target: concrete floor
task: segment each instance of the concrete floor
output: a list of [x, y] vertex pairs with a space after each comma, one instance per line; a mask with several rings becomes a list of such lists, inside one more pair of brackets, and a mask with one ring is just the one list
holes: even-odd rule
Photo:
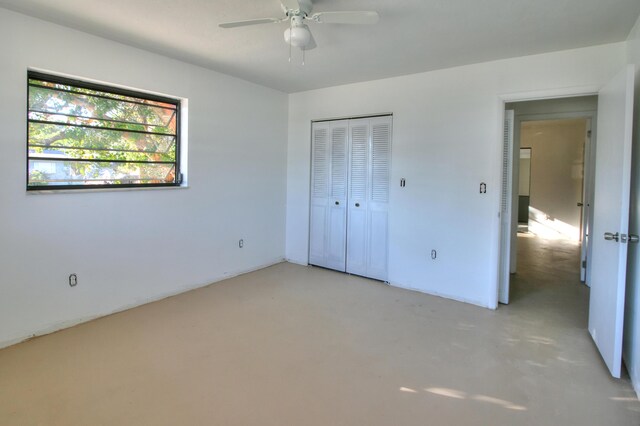
[[525, 255], [512, 285], [512, 303], [495, 311], [386, 286], [380, 283], [316, 268], [282, 264], [42, 337], [0, 351], [0, 425], [492, 425], [640, 425], [640, 405], [628, 381], [611, 379], [587, 332], [588, 291], [577, 279], [577, 246], [520, 237], [520, 247]]

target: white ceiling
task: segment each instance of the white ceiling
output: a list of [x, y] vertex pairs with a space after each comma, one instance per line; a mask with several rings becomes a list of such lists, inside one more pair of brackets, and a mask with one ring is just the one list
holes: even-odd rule
[[292, 63], [288, 62], [289, 48], [282, 39], [287, 23], [262, 25], [222, 30], [216, 24], [228, 21], [281, 16], [280, 0], [0, 0], [0, 6], [229, 74], [286, 92], [293, 92], [402, 75], [485, 61], [621, 41], [626, 39], [640, 12], [639, 0], [314, 0], [314, 11], [377, 10], [381, 21], [371, 26], [309, 24], [319, 47], [306, 53], [306, 65], [301, 65], [301, 52], [294, 49]]

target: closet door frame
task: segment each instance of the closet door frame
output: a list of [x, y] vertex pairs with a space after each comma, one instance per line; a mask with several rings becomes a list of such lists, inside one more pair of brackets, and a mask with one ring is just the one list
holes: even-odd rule
[[[353, 274], [384, 281], [388, 279], [389, 206], [391, 162], [392, 127], [392, 114], [384, 114], [379, 116], [312, 122], [312, 144], [310, 202], [309, 263], [315, 265]], [[374, 126], [379, 124], [388, 125], [388, 138], [386, 148], [386, 200], [374, 200], [373, 192], [374, 166]], [[345, 199], [338, 199], [332, 195], [333, 156], [332, 147], [334, 129], [347, 126]], [[315, 129], [327, 129], [327, 139], [324, 154], [327, 161], [324, 171], [327, 175], [326, 188], [326, 200], [321, 201], [314, 197], [316, 144]], [[364, 140], [357, 141], [362, 145], [355, 165], [363, 182], [355, 182], [359, 185], [354, 194], [354, 131], [356, 127], [365, 132]], [[344, 218], [344, 227], [341, 240], [339, 235], [335, 235], [340, 227], [332, 223], [337, 218], [339, 222]], [[382, 244], [377, 251], [371, 247], [372, 239]], [[314, 246], [322, 248], [322, 257], [313, 251]], [[336, 250], [343, 246], [343, 257], [336, 256]], [[321, 240], [318, 235], [320, 228], [324, 230]], [[330, 256], [330, 246], [334, 248], [333, 256]], [[323, 215], [323, 221], [319, 220], [318, 214]], [[356, 136], [362, 138], [362, 134]]]

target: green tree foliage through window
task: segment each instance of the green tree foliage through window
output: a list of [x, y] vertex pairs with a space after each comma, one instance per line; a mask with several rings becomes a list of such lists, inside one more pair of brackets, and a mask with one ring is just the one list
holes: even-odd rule
[[28, 82], [28, 176], [27, 189], [66, 189], [87, 187], [140, 186], [159, 186], [176, 185], [180, 184], [179, 163], [179, 101], [30, 72]]

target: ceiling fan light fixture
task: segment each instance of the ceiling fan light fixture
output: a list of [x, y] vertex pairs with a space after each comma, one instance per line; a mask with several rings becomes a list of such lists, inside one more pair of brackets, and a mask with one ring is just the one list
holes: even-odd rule
[[303, 48], [307, 46], [311, 40], [311, 36], [310, 32], [306, 26], [295, 26], [286, 29], [284, 33], [284, 38], [287, 43], [299, 48]]
[[284, 40], [289, 46], [290, 54], [292, 47], [302, 49], [304, 58], [304, 51], [314, 49], [318, 46], [306, 22], [314, 24], [373, 24], [379, 21], [379, 16], [377, 12], [373, 11], [325, 11], [312, 14], [313, 7], [312, 0], [280, 0], [282, 11], [285, 15], [280, 17], [251, 19], [239, 21], [228, 22], [219, 24], [220, 28], [232, 28], [271, 23], [279, 24], [288, 21], [289, 27], [284, 32]]

